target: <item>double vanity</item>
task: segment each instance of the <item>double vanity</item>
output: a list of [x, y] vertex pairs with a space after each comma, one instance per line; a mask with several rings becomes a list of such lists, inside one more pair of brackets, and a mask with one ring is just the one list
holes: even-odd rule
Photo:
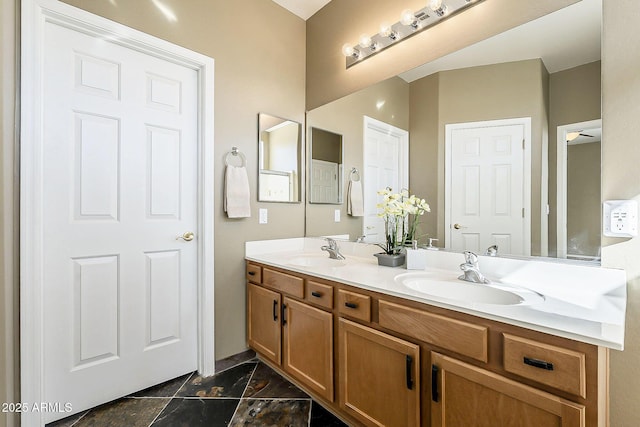
[[332, 259], [320, 249], [326, 243], [317, 237], [250, 242], [246, 243], [247, 301], [247, 342], [263, 360], [305, 390], [318, 401], [352, 425], [391, 426], [464, 426], [468, 425], [505, 426], [605, 426], [608, 422], [608, 349], [623, 349], [626, 296], [626, 277], [624, 271], [589, 266], [496, 257], [479, 257], [479, 268], [490, 283], [475, 283], [459, 280], [463, 254], [426, 250], [427, 267], [422, 271], [378, 266], [374, 253], [380, 250], [374, 245], [340, 242], [340, 250], [345, 259]]

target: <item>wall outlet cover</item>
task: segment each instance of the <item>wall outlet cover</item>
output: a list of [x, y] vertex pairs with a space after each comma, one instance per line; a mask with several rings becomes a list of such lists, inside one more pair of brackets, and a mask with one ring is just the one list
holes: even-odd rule
[[264, 208], [260, 208], [262, 209], [259, 209], [259, 224], [267, 224], [268, 222], [268, 210]]
[[611, 237], [634, 237], [638, 235], [638, 203], [634, 200], [610, 200], [603, 203], [603, 235]]

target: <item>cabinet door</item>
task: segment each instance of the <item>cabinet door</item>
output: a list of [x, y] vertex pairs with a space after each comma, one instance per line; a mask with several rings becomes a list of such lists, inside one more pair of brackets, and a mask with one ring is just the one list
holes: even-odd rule
[[550, 394], [505, 378], [499, 375], [436, 353], [432, 353], [432, 427], [438, 426], [509, 427], [541, 427], [550, 426], [577, 427], [585, 425], [585, 407]]
[[280, 314], [281, 295], [277, 293], [256, 285], [248, 284], [247, 315], [247, 328], [248, 342], [249, 346], [266, 358], [278, 364], [281, 362], [281, 337]]
[[339, 322], [339, 339], [340, 407], [366, 425], [373, 426], [397, 426], [401, 427], [418, 426], [420, 419], [419, 346], [341, 318]]
[[311, 389], [327, 399], [333, 402], [333, 319], [332, 314], [297, 301], [285, 297], [284, 302], [283, 335], [284, 345], [283, 366], [286, 371], [305, 384]]

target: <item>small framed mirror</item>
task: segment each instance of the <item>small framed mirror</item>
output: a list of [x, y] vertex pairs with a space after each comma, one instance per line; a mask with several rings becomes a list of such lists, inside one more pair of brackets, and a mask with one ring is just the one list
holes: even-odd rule
[[343, 160], [343, 137], [342, 135], [318, 128], [312, 127], [310, 133], [311, 137], [310, 150], [310, 203], [325, 204], [341, 204], [343, 200], [342, 192], [344, 175]]
[[267, 114], [260, 113], [258, 123], [259, 170], [258, 177], [258, 201], [271, 202], [296, 203], [300, 202], [300, 190], [301, 180], [300, 176], [301, 162], [301, 124], [296, 122]]

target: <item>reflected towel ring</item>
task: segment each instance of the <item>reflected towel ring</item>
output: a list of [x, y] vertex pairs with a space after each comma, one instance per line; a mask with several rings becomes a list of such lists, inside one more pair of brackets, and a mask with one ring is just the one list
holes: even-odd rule
[[238, 156], [240, 157], [242, 162], [240, 166], [241, 167], [247, 166], [246, 165], [246, 159], [245, 155], [241, 152], [240, 153], [237, 147], [232, 147], [232, 150], [225, 155], [225, 165], [229, 167], [229, 156]]
[[[360, 181], [360, 175], [358, 169], [355, 167], [353, 167], [350, 172], [349, 179], [353, 181]], [[357, 179], [354, 179], [354, 175], [357, 176]]]

